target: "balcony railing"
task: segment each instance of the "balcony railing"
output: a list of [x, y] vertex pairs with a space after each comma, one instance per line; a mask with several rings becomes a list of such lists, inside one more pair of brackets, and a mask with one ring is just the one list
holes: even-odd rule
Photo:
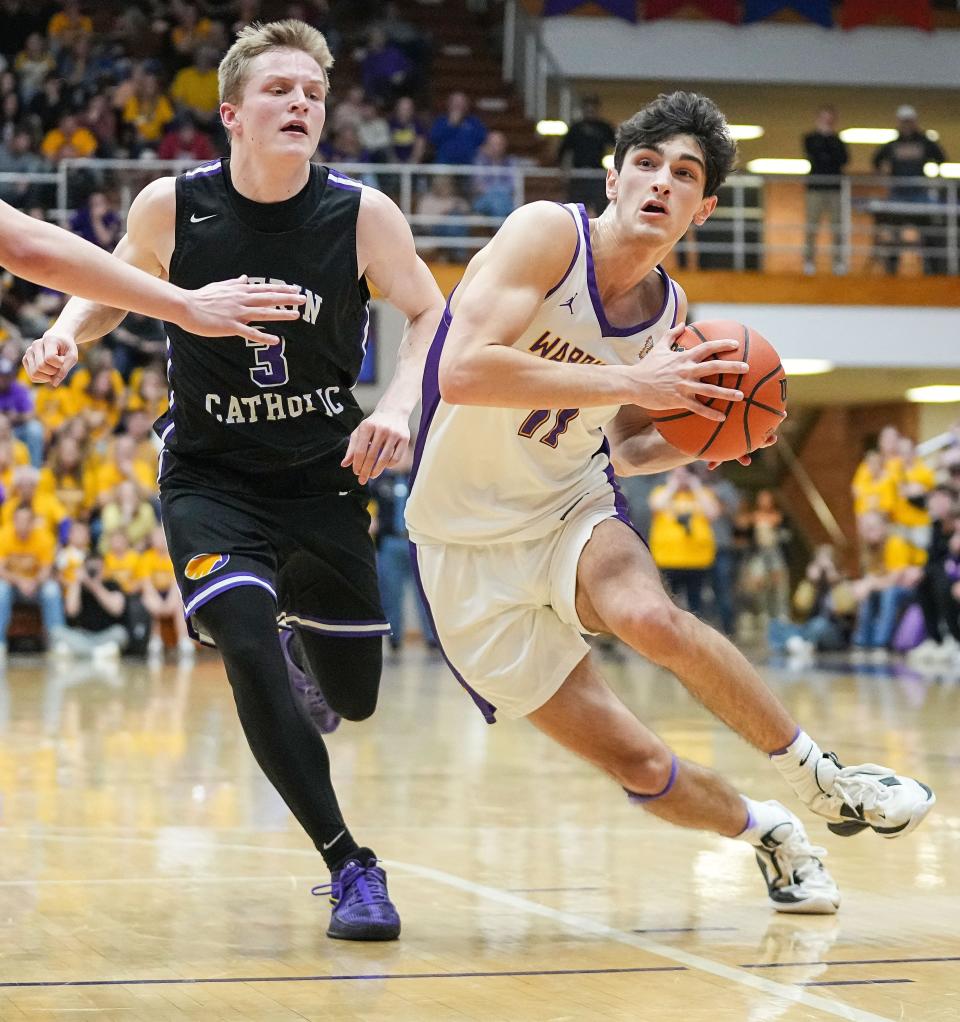
[[[943, 178], [890, 178], [853, 174], [835, 178], [740, 174], [732, 176], [721, 189], [719, 206], [706, 224], [688, 232], [678, 245], [675, 257], [682, 267], [706, 269], [756, 270], [774, 272], [959, 274], [960, 270], [960, 180]], [[422, 254], [462, 262], [489, 240], [510, 209], [536, 199], [563, 201], [579, 198], [602, 205], [604, 172], [523, 166], [496, 168], [448, 165], [369, 164], [342, 163], [336, 168], [392, 195], [409, 221]], [[31, 204], [46, 209], [49, 218], [66, 226], [74, 209], [92, 189], [103, 188], [116, 195], [123, 215], [137, 192], [158, 176], [181, 173], [194, 164], [187, 162], [116, 160], [64, 160], [53, 174], [0, 174], [0, 197], [10, 200], [30, 185]], [[807, 224], [807, 204], [812, 198], [828, 211], [814, 232]], [[478, 197], [494, 194], [499, 215], [477, 212]], [[826, 185], [828, 192], [813, 190]]]

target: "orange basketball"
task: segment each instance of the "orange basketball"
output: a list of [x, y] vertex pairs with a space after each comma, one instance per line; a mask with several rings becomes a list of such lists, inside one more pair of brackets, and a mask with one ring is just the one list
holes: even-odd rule
[[656, 428], [666, 441], [684, 453], [709, 461], [724, 461], [738, 458], [759, 448], [777, 429], [786, 416], [786, 377], [777, 352], [769, 342], [754, 330], [734, 321], [716, 320], [689, 324], [675, 343], [686, 350], [709, 340], [735, 339], [740, 341], [739, 348], [712, 356], [716, 360], [743, 361], [749, 365], [749, 371], [743, 375], [722, 372], [704, 379], [710, 384], [740, 390], [744, 396], [743, 400], [726, 402], [710, 398], [703, 402], [711, 407], [718, 407], [727, 414], [723, 422], [712, 421], [686, 409], [659, 411], [652, 416]]

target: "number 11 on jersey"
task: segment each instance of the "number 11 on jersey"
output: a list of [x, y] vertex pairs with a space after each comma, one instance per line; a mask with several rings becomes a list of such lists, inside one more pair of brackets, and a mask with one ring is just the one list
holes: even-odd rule
[[[552, 448], [556, 448], [560, 437], [565, 433], [570, 423], [581, 413], [579, 408], [572, 409], [562, 409], [557, 411], [553, 424], [545, 435], [540, 438], [540, 442]], [[549, 420], [552, 414], [550, 410], [539, 409], [531, 411], [518, 430], [518, 435], [527, 438], [532, 438], [537, 431]]]

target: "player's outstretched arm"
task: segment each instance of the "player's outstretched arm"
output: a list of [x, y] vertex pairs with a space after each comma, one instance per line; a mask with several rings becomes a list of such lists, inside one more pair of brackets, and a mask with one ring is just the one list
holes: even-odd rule
[[736, 341], [707, 342], [687, 351], [672, 351], [670, 345], [681, 330], [671, 332], [636, 366], [608, 366], [556, 363], [510, 347], [532, 322], [546, 295], [567, 270], [576, 247], [577, 228], [567, 210], [553, 203], [535, 202], [512, 213], [487, 247], [473, 260], [464, 279], [440, 365], [440, 395], [449, 403], [521, 408], [592, 407], [634, 403], [650, 409], [685, 407], [711, 418], [723, 419], [723, 414], [694, 400], [697, 395], [739, 401], [739, 392], [702, 383], [702, 378], [716, 371], [701, 362], [715, 352], [735, 349]]
[[410, 227], [397, 206], [386, 195], [365, 186], [362, 193], [357, 230], [358, 266], [384, 298], [404, 313], [408, 321], [402, 338], [392, 379], [372, 414], [359, 425], [352, 435], [342, 465], [353, 469], [362, 484], [399, 462], [410, 443], [409, 418], [420, 397], [424, 363], [444, 309], [444, 299], [430, 271], [417, 254]]
[[65, 375], [63, 359], [75, 358], [75, 343], [98, 338], [119, 324], [128, 309], [178, 323], [193, 332], [209, 336], [239, 335], [272, 344], [278, 339], [250, 325], [253, 320], [289, 320], [300, 315], [296, 309], [276, 307], [299, 305], [304, 300], [293, 287], [247, 283], [243, 278], [212, 284], [196, 291], [183, 290], [160, 278], [166, 271], [157, 258], [154, 242], [173, 237], [175, 206], [172, 178], [148, 186], [131, 207], [128, 233], [113, 256], [54, 225], [33, 219], [0, 202], [0, 263], [19, 276], [65, 292], [84, 296], [70, 301], [52, 331], [29, 349], [24, 364], [35, 382], [58, 382]]

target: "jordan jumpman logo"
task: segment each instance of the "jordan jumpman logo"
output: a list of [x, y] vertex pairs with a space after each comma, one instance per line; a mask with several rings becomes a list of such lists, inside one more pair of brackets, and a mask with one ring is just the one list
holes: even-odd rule
[[574, 315], [572, 305], [578, 295], [577, 291], [570, 299], [564, 302], [560, 303], [560, 307], [567, 307], [571, 315]]

